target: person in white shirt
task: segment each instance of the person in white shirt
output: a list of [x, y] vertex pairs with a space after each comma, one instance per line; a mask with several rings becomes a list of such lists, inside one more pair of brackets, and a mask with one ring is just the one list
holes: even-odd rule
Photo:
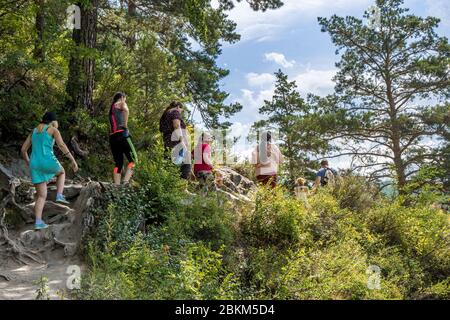
[[279, 165], [283, 163], [284, 158], [279, 149], [276, 145], [272, 143], [271, 133], [267, 131], [265, 139], [263, 138], [261, 143], [255, 149], [252, 154], [252, 162], [255, 166], [256, 176], [258, 182], [265, 185], [269, 185], [274, 188], [276, 187], [277, 183], [277, 177]]

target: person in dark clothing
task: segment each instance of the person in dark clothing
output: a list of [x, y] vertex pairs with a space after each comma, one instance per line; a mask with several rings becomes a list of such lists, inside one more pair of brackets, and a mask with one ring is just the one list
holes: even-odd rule
[[190, 154], [188, 151], [187, 142], [187, 138], [185, 134], [186, 124], [182, 117], [183, 105], [179, 102], [173, 101], [166, 109], [160, 119], [160, 132], [162, 133], [164, 145], [167, 153], [172, 162], [180, 166], [180, 174], [183, 179], [189, 179], [191, 172]]

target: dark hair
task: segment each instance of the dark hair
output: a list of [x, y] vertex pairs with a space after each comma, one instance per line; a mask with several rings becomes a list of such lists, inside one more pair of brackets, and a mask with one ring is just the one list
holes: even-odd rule
[[56, 113], [52, 112], [46, 112], [43, 116], [41, 122], [41, 123], [48, 124], [52, 122], [57, 120]]
[[320, 163], [321, 166], [323, 166], [327, 165], [328, 167], [329, 164], [327, 160], [322, 160]]
[[183, 108], [183, 104], [180, 102], [176, 101], [172, 101], [166, 109], [164, 110], [163, 115], [168, 111], [171, 109], [178, 107], [179, 107]]
[[114, 94], [113, 101], [112, 103], [114, 104], [115, 103], [119, 100], [124, 97], [126, 97], [126, 95], [122, 92], [118, 92]]
[[180, 102], [176, 101], [172, 101], [169, 105], [170, 106], [166, 107], [160, 119], [159, 131], [162, 132], [163, 129], [162, 129], [164, 125], [163, 125], [165, 118], [166, 115], [168, 111], [174, 108], [179, 107], [183, 108], [183, 104]]
[[183, 108], [183, 104], [181, 102], [177, 101], [172, 101], [169, 106], [172, 108], [174, 108], [178, 107]]
[[183, 104], [181, 102], [177, 101], [172, 101], [169, 105], [164, 111], [164, 113], [165, 113], [171, 109], [176, 108], [178, 107], [183, 108]]

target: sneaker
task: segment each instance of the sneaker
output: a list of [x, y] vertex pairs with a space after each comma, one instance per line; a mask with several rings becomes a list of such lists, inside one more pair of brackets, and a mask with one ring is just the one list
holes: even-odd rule
[[67, 205], [71, 203], [65, 199], [64, 195], [58, 195], [60, 196], [56, 196], [56, 202], [59, 203], [67, 204]]
[[49, 226], [43, 222], [41, 223], [36, 223], [35, 226], [35, 230], [38, 230], [47, 229]]

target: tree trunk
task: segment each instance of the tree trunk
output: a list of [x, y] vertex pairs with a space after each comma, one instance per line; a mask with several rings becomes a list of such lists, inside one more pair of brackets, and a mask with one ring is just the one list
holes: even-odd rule
[[391, 125], [391, 132], [392, 150], [394, 159], [394, 163], [399, 193], [403, 193], [403, 189], [406, 184], [406, 179], [405, 168], [402, 157], [402, 152], [400, 143], [401, 135], [397, 115], [396, 104], [393, 97], [391, 80], [389, 76], [386, 76], [387, 93], [387, 97], [389, 102], [389, 113]]
[[[128, 8], [128, 15], [130, 19], [134, 18], [136, 15], [137, 6], [136, 5], [134, 0], [128, 0], [127, 4]], [[129, 48], [132, 49], [135, 47], [136, 41], [136, 36], [134, 32], [130, 32], [132, 33], [127, 37], [126, 43]]]
[[[66, 111], [74, 111], [78, 108], [83, 108], [88, 110], [94, 114], [93, 94], [94, 84], [95, 60], [93, 49], [96, 47], [97, 24], [98, 4], [98, 0], [90, 0], [88, 5], [84, 5], [77, 3], [81, 10], [81, 29], [74, 29], [72, 38], [76, 46], [69, 63], [69, 74], [66, 89], [69, 98], [66, 102]], [[86, 53], [85, 49], [91, 50]]]
[[45, 10], [44, 6], [45, 6], [44, 0], [35, 0], [35, 2], [37, 9], [35, 20], [35, 27], [37, 34], [35, 41], [33, 56], [37, 61], [43, 62], [45, 58], [44, 43], [45, 18]]

